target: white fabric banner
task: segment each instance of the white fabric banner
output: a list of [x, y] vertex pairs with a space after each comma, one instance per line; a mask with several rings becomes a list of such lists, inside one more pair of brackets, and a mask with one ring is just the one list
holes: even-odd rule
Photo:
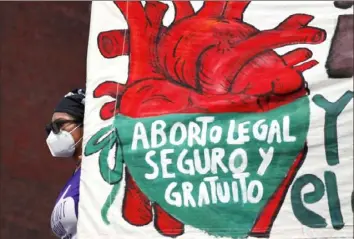
[[81, 178], [78, 231], [78, 237], [85, 239], [116, 238], [131, 239], [135, 238], [156, 239], [173, 237], [187, 239], [204, 238], [352, 238], [353, 234], [353, 13], [353, 2], [309, 1], [254, 1], [250, 2], [224, 1], [119, 1], [115, 2], [95, 1], [92, 5], [87, 64], [87, 91], [84, 136], [84, 153]]

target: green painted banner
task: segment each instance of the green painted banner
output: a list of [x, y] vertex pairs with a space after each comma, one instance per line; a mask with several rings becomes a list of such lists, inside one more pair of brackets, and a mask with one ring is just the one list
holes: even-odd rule
[[[117, 114], [114, 120], [114, 126], [105, 127], [89, 140], [86, 146], [85, 155], [100, 152], [99, 160], [101, 175], [106, 182], [117, 185], [122, 178], [123, 164], [127, 166], [130, 173], [143, 193], [153, 202], [157, 203], [167, 212], [182, 222], [203, 230], [210, 234], [220, 236], [243, 237], [249, 233], [258, 217], [272, 196], [283, 182], [298, 155], [303, 151], [309, 127], [309, 101], [306, 96], [292, 103], [264, 113], [174, 114], [144, 118], [132, 118]], [[115, 150], [115, 164], [112, 168], [108, 166], [108, 152]]]

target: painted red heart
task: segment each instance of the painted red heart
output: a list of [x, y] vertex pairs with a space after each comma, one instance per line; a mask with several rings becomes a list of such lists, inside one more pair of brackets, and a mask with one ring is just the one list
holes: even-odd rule
[[[308, 94], [307, 85], [301, 73], [319, 63], [313, 60], [302, 63], [312, 57], [312, 52], [306, 48], [300, 48], [283, 55], [277, 54], [273, 49], [294, 44], [319, 44], [325, 40], [326, 34], [324, 30], [306, 25], [314, 18], [310, 15], [300, 14], [291, 15], [274, 29], [261, 31], [243, 21], [243, 14], [250, 2], [229, 2], [223, 1], [215, 2], [207, 1], [196, 14], [189, 2], [173, 2], [176, 12], [174, 22], [168, 27], [162, 26], [162, 20], [168, 6], [160, 2], [147, 1], [144, 8], [140, 2], [118, 1], [114, 3], [125, 17], [128, 23], [129, 30], [115, 30], [100, 33], [98, 40], [99, 51], [108, 59], [121, 55], [129, 55], [129, 74], [127, 84], [121, 85], [114, 82], [104, 82], [95, 89], [94, 98], [108, 95], [116, 99], [102, 106], [100, 113], [102, 119], [109, 119], [118, 113], [135, 118], [175, 113], [184, 113], [261, 112], [268, 111], [293, 101]], [[135, 183], [127, 170], [125, 196], [123, 206], [123, 217], [130, 223], [137, 226], [146, 225], [153, 220], [152, 210], [155, 210], [155, 228], [165, 236], [175, 236], [183, 234], [183, 224], [169, 215], [157, 204], [152, 205]], [[299, 154], [283, 182], [257, 220], [251, 233], [264, 235], [268, 233], [289, 186], [306, 153], [306, 146]]]

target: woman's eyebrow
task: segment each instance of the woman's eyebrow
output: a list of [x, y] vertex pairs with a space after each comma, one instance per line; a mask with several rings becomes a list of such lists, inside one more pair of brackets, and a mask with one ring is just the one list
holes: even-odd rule
[[58, 118], [54, 120], [51, 122], [64, 121], [74, 121], [72, 119]]

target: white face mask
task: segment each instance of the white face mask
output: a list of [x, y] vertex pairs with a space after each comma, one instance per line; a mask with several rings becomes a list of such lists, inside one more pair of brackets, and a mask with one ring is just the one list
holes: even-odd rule
[[64, 131], [62, 130], [57, 134], [55, 134], [51, 131], [49, 135], [46, 140], [48, 146], [51, 153], [53, 157], [61, 157], [65, 158], [66, 157], [72, 157], [75, 151], [75, 147], [78, 142], [80, 142], [81, 138], [75, 145], [75, 143], [74, 139], [71, 133], [80, 126], [76, 126], [71, 132]]

